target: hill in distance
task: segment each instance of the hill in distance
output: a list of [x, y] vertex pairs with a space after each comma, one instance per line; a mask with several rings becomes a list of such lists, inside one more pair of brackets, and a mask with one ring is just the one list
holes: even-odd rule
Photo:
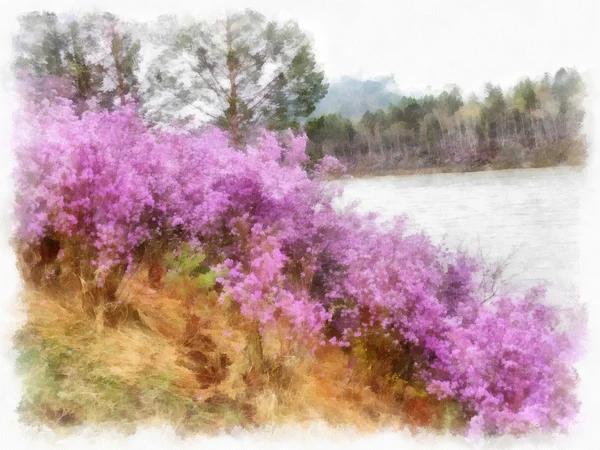
[[389, 76], [366, 80], [362, 80], [351, 77], [345, 76], [338, 80], [330, 82], [328, 92], [324, 99], [318, 104], [312, 117], [317, 117], [323, 115], [340, 113], [343, 117], [353, 120], [359, 120], [367, 110], [374, 111], [381, 109], [386, 110], [390, 104], [394, 104], [400, 101], [404, 96], [399, 90], [393, 76]]

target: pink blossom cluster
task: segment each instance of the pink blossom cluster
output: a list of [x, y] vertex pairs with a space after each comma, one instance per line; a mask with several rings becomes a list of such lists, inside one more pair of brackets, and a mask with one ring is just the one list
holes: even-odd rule
[[347, 169], [338, 159], [330, 155], [325, 155], [316, 165], [316, 172], [323, 174], [330, 174], [339, 176], [345, 173]]
[[501, 298], [488, 308], [479, 308], [474, 320], [458, 325], [451, 321], [447, 323], [443, 338], [428, 350], [436, 357], [421, 374], [428, 382], [428, 390], [440, 398], [452, 397], [459, 401], [464, 408], [474, 413], [470, 423], [470, 432], [476, 434], [514, 433], [522, 434], [534, 429], [549, 431], [557, 428], [565, 430], [578, 413], [579, 403], [574, 392], [578, 377], [572, 367], [577, 358], [579, 346], [575, 329], [585, 321], [584, 317], [573, 313], [564, 315], [563, 319], [571, 315], [575, 321], [569, 330], [560, 331], [561, 317], [554, 308], [541, 304], [538, 300], [539, 292], [533, 291], [520, 298]]
[[227, 133], [213, 128], [195, 135], [148, 129], [132, 105], [110, 112], [87, 112], [78, 118], [70, 102], [58, 98], [25, 105], [17, 117], [16, 138], [17, 171], [16, 232], [22, 242], [35, 246], [45, 235], [57, 238], [63, 249], [71, 246], [96, 269], [94, 281], [100, 283], [113, 266], [132, 264], [134, 250], [144, 243], [190, 244], [206, 253], [208, 262], [220, 273], [221, 300], [237, 302], [242, 313], [265, 331], [279, 322], [289, 325], [291, 339], [311, 347], [316, 343], [347, 348], [374, 337], [384, 343], [390, 354], [409, 353], [430, 394], [457, 400], [471, 417], [472, 433], [524, 432], [537, 427], [548, 429], [567, 426], [579, 408], [573, 391], [577, 376], [572, 366], [579, 348], [577, 326], [565, 327], [558, 311], [542, 303], [539, 291], [482, 304], [475, 282], [481, 267], [468, 255], [446, 251], [432, 244], [425, 234], [406, 234], [403, 218], [384, 223], [373, 215], [334, 211], [331, 200], [338, 194], [322, 178], [329, 171], [343, 172], [343, 166], [328, 156], [310, 174], [304, 169], [306, 136], [264, 134], [243, 152], [231, 148]]
[[386, 343], [390, 355], [409, 353], [414, 360], [417, 374], [427, 385], [427, 391], [441, 399], [452, 398], [460, 402], [471, 418], [469, 431], [474, 434], [523, 433], [537, 429], [545, 430], [563, 429], [574, 419], [580, 405], [574, 393], [577, 377], [573, 365], [580, 353], [581, 328], [585, 323], [585, 317], [568, 308], [562, 311], [543, 303], [543, 290], [536, 289], [522, 297], [502, 298], [483, 304], [475, 283], [481, 268], [476, 260], [464, 254], [444, 251], [433, 245], [424, 234], [404, 235], [402, 219], [382, 226], [375, 219], [348, 214], [337, 226], [340, 239], [334, 244], [333, 234], [328, 238], [329, 250], [334, 253], [341, 271], [329, 274], [330, 303], [343, 305], [341, 313], [331, 319], [338, 343], [355, 343], [371, 339]]
[[257, 223], [252, 227], [248, 242], [250, 246], [249, 255], [236, 263], [229, 258], [219, 269], [228, 268], [228, 277], [217, 279], [223, 285], [225, 294], [221, 298], [222, 302], [228, 296], [241, 305], [241, 313], [257, 322], [262, 330], [268, 329], [278, 323], [287, 322], [294, 337], [306, 346], [319, 339], [325, 324], [331, 317], [322, 304], [312, 301], [306, 291], [301, 289], [293, 289], [293, 283], [288, 283], [286, 275], [283, 271], [288, 257], [282, 252], [281, 245], [274, 235]]
[[156, 193], [152, 172], [156, 165], [155, 139], [146, 129], [132, 108], [125, 108], [113, 113], [86, 113], [80, 119], [75, 115], [70, 102], [58, 99], [55, 103], [45, 100], [39, 105], [28, 104], [18, 118], [15, 149], [18, 163], [16, 174], [17, 187], [16, 212], [18, 237], [33, 245], [49, 234], [64, 242], [77, 243], [79, 249], [92, 257], [90, 263], [97, 268], [100, 282], [108, 271], [116, 265], [131, 262], [131, 251], [137, 245], [152, 236]]

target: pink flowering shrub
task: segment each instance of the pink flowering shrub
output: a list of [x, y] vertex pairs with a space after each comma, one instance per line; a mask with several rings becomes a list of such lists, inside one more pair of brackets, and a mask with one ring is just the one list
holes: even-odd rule
[[559, 332], [560, 318], [554, 309], [539, 303], [537, 294], [534, 290], [522, 298], [503, 298], [498, 300], [489, 308], [479, 308], [475, 320], [465, 325], [456, 325], [451, 321], [446, 326], [445, 339], [438, 342], [431, 350], [435, 352], [435, 359], [422, 374], [429, 383], [428, 390], [440, 398], [453, 397], [474, 414], [471, 420], [470, 431], [475, 434], [505, 432], [519, 434], [535, 429], [549, 431], [555, 428], [565, 428], [575, 418], [579, 405], [574, 393], [577, 377], [571, 366], [576, 360], [578, 345], [566, 331]]
[[322, 174], [341, 175], [345, 173], [347, 169], [341, 162], [334, 157], [330, 155], [326, 155], [318, 161], [315, 167], [315, 172]]
[[156, 231], [154, 210], [156, 193], [160, 189], [153, 176], [160, 162], [160, 153], [156, 151], [154, 138], [146, 129], [132, 108], [125, 108], [113, 113], [86, 113], [80, 119], [75, 116], [69, 102], [60, 100], [54, 103], [45, 100], [38, 106], [28, 105], [24, 117], [19, 118], [16, 151], [18, 166], [16, 177], [18, 189], [16, 205], [17, 235], [21, 240], [34, 245], [48, 235], [73, 245], [89, 259], [88, 263], [96, 269], [96, 280], [100, 285], [107, 273], [114, 267], [132, 262], [131, 252], [141, 242], [152, 237]]
[[483, 304], [476, 289], [481, 267], [468, 255], [446, 251], [432, 244], [425, 234], [407, 235], [403, 218], [381, 223], [376, 216], [334, 211], [331, 200], [339, 194], [324, 181], [325, 174], [345, 169], [334, 157], [324, 157], [310, 175], [304, 170], [306, 137], [290, 134], [280, 137], [264, 132], [255, 144], [240, 152], [230, 147], [227, 133], [216, 129], [187, 134], [150, 130], [131, 105], [110, 113], [88, 111], [78, 118], [71, 103], [58, 97], [28, 104], [19, 112], [15, 146], [17, 157], [16, 236], [23, 245], [36, 246], [46, 235], [59, 240], [62, 249], [73, 248], [79, 261], [92, 267], [85, 280], [100, 285], [112, 269], [132, 266], [137, 249], [151, 244], [165, 252], [187, 244], [206, 256], [205, 263], [221, 275], [217, 280], [221, 302], [235, 302], [241, 313], [262, 332], [282, 323], [289, 329], [289, 338], [313, 350], [319, 345], [334, 345], [347, 349], [377, 340], [392, 359], [404, 358], [409, 365], [396, 369], [403, 378], [424, 382], [430, 395], [458, 400], [471, 419], [470, 430], [474, 433], [522, 433], [534, 428], [564, 428], [574, 417], [579, 407], [573, 391], [577, 376], [572, 367], [580, 345], [575, 332], [561, 322], [564, 316], [543, 303], [538, 292]]
[[241, 313], [259, 324], [260, 330], [284, 321], [288, 322], [290, 330], [294, 333], [292, 337], [307, 345], [319, 337], [325, 323], [330, 317], [321, 303], [311, 301], [305, 291], [293, 289], [282, 270], [288, 258], [282, 253], [280, 244], [274, 236], [263, 229], [262, 224], [255, 224], [252, 229], [248, 242], [250, 250], [247, 257], [236, 263], [229, 259], [222, 265], [230, 270], [227, 277], [218, 279], [224, 287], [224, 294], [222, 300], [228, 296], [241, 305]]
[[19, 80], [17, 86], [20, 97], [27, 101], [39, 104], [46, 99], [52, 100], [63, 99], [71, 99], [76, 97], [76, 90], [71, 81], [64, 78], [50, 75], [42, 77], [38, 77], [26, 72], [17, 73]]
[[[389, 229], [377, 229], [377, 224], [366, 219], [353, 217], [342, 234], [345, 239], [336, 252], [345, 269], [336, 294], [343, 307], [334, 321], [338, 346], [373, 340], [386, 343], [390, 358], [401, 357], [412, 359], [415, 375], [426, 382], [428, 391], [440, 399], [453, 398], [461, 403], [465, 412], [471, 416], [470, 433], [522, 433], [536, 429], [548, 430], [565, 427], [575, 417], [579, 404], [574, 394], [577, 377], [572, 365], [577, 358], [579, 346], [575, 327], [584, 323], [583, 317], [561, 332], [557, 331], [561, 317], [556, 309], [543, 304], [541, 291], [534, 291], [521, 298], [502, 298], [483, 306], [478, 298], [475, 281], [479, 268], [474, 259], [462, 254], [443, 253], [422, 235], [403, 236], [403, 223], [399, 221]], [[414, 375], [410, 370], [400, 374], [406, 378]]]

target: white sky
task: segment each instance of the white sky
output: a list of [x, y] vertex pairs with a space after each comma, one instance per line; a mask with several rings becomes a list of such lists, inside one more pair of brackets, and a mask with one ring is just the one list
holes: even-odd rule
[[312, 35], [318, 59], [330, 81], [345, 75], [368, 78], [393, 74], [401, 91], [424, 90], [429, 86], [437, 91], [449, 83], [457, 83], [464, 91], [479, 91], [485, 82], [489, 81], [507, 86], [524, 76], [540, 76], [547, 71], [552, 73], [562, 66], [574, 66], [585, 73], [600, 56], [598, 49], [600, 16], [600, 2], [593, 0], [506, 0], [500, 1], [478, 0], [363, 1], [347, 0], [279, 0], [229, 0], [197, 2], [174, 0], [160, 3], [110, 0], [67, 2], [60, 0], [33, 1], [24, 0], [13, 6], [15, 12], [44, 8], [56, 11], [67, 11], [75, 4], [82, 9], [99, 8], [129, 19], [148, 20], [164, 13], [190, 13], [203, 18], [219, 17], [228, 10], [236, 10], [251, 7], [272, 18], [297, 20], [302, 28]]

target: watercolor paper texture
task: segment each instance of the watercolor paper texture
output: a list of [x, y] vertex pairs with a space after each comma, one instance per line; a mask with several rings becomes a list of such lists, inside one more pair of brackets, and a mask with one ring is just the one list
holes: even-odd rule
[[12, 379], [5, 408], [14, 441], [78, 447], [207, 445], [228, 448], [252, 445], [435, 448], [584, 446], [593, 441], [593, 363], [596, 346], [594, 286], [598, 240], [594, 238], [596, 157], [593, 125], [597, 86], [588, 41], [598, 7], [582, 3], [571, 8], [532, 1], [500, 6], [489, 2], [429, 2], [409, 5], [376, 3], [242, 4], [154, 11], [141, 6], [83, 5], [77, 11], [51, 4], [15, 11], [7, 22], [5, 74], [7, 158], [3, 266], [14, 282], [6, 293], [5, 371]]

